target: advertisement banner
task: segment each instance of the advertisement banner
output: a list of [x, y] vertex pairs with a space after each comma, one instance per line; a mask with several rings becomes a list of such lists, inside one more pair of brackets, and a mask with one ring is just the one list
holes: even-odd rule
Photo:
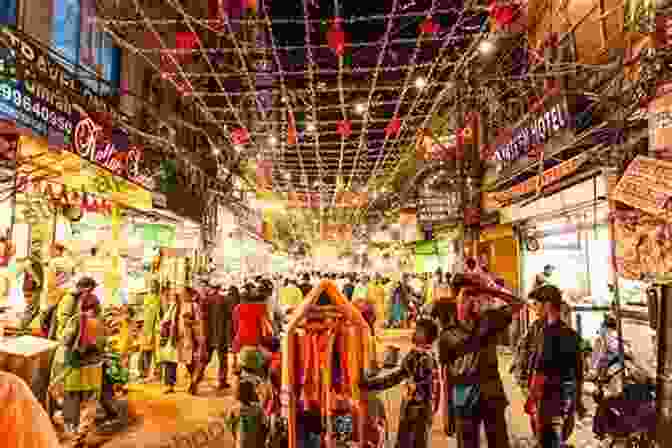
[[509, 189], [501, 192], [486, 192], [481, 195], [482, 209], [489, 210], [502, 208], [508, 206], [517, 199], [534, 192], [540, 187], [549, 186], [570, 175], [576, 172], [580, 166], [588, 160], [587, 154], [580, 154], [580, 155], [545, 171], [544, 172], [541, 179], [541, 185], [539, 185], [540, 179], [538, 174], [520, 183], [515, 185]]
[[612, 199], [668, 221], [672, 221], [672, 162], [654, 159], [638, 155], [630, 164], [613, 192]]
[[152, 208], [152, 196], [150, 192], [129, 181], [113, 175], [108, 171], [89, 162], [72, 153], [51, 151], [43, 141], [26, 137], [22, 137], [19, 144], [21, 160], [26, 162], [20, 164], [18, 174], [33, 181], [38, 180], [44, 180], [65, 186], [69, 190], [91, 194], [103, 199], [112, 201], [122, 206], [146, 210]]
[[656, 92], [656, 97], [649, 105], [649, 149], [651, 154], [655, 154], [658, 158], [668, 158], [666, 157], [659, 157], [668, 153], [672, 150], [672, 82], [667, 82], [659, 85]]
[[635, 211], [619, 211], [614, 214], [614, 240], [616, 244], [616, 267], [619, 274], [626, 279], [639, 281], [643, 278], [657, 278], [662, 280], [669, 276], [672, 271], [672, 252], [668, 244], [672, 239], [672, 225], [669, 221], [665, 221], [656, 216]]

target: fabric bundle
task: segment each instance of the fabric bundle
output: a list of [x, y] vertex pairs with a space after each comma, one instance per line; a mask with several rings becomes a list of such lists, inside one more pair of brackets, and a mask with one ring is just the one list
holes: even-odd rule
[[[311, 294], [295, 314], [287, 335], [282, 342], [282, 373], [281, 402], [284, 417], [288, 418], [289, 448], [295, 448], [299, 436], [297, 414], [321, 413], [323, 417], [329, 413], [333, 394], [343, 395], [355, 402], [360, 400], [361, 394], [358, 386], [363, 368], [369, 364], [371, 345], [371, 336], [369, 328], [361, 313], [345, 299], [331, 282], [323, 282], [320, 286], [322, 293], [319, 297]], [[340, 320], [352, 319], [356, 325], [338, 325], [331, 330], [315, 327], [307, 328], [305, 335], [298, 335], [294, 326], [300, 320], [315, 314], [315, 307], [322, 318], [332, 312], [338, 312]], [[311, 305], [313, 299], [327, 297], [329, 301], [323, 305], [315, 304]]]

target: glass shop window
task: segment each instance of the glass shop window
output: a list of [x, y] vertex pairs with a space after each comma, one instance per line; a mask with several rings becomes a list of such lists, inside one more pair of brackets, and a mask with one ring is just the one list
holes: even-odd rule
[[[120, 49], [115, 46], [111, 36], [107, 33], [101, 30], [100, 25], [96, 23], [96, 11], [95, 0], [54, 0], [53, 38], [53, 46], [62, 53], [68, 61], [80, 65], [78, 69], [82, 82], [101, 96], [116, 94], [120, 83]], [[102, 78], [105, 82], [100, 82], [98, 78]]]
[[7, 25], [16, 26], [17, 22], [17, 0], [0, 0], [0, 25]]

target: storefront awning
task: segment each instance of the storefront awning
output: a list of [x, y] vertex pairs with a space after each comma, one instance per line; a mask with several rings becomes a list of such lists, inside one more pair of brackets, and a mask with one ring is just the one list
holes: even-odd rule
[[91, 163], [68, 151], [59, 151], [50, 150], [45, 140], [26, 137], [21, 137], [19, 144], [19, 164], [18, 173], [19, 177], [31, 182], [45, 181], [63, 186], [68, 191], [85, 192], [111, 201], [123, 207], [149, 211], [152, 207], [152, 196], [150, 192], [135, 184]]

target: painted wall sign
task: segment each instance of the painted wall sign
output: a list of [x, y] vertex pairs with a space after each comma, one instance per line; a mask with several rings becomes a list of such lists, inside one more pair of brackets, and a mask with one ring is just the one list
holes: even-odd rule
[[621, 179], [616, 186], [612, 195], [612, 199], [623, 203], [668, 221], [672, 221], [672, 162], [654, 159], [643, 156], [639, 156], [630, 163]]
[[545, 144], [561, 130], [568, 129], [571, 125], [571, 121], [566, 99], [563, 99], [551, 107], [539, 117], [526, 123], [523, 127], [513, 130], [512, 136], [511, 140], [504, 144], [498, 146], [495, 150], [495, 156], [498, 161], [512, 162], [516, 161], [526, 156], [530, 147]]
[[[536, 175], [523, 182], [518, 184], [503, 192], [493, 192], [483, 193], [482, 198], [482, 209], [494, 209], [508, 206], [517, 198], [534, 192], [538, 189], [539, 177], [540, 176]], [[581, 165], [587, 160], [588, 156], [584, 154], [580, 155], [545, 171], [542, 176], [542, 187], [552, 184], [576, 172]]]

